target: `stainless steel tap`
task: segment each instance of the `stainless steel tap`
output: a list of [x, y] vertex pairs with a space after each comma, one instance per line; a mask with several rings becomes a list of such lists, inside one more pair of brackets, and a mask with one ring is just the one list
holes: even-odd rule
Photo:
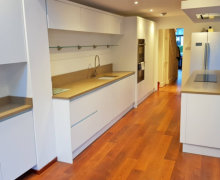
[[[93, 77], [96, 77], [97, 73], [97, 68], [100, 67], [100, 59], [99, 55], [96, 55], [95, 58], [95, 63], [94, 70]], [[98, 66], [97, 63], [97, 59], [98, 61]]]

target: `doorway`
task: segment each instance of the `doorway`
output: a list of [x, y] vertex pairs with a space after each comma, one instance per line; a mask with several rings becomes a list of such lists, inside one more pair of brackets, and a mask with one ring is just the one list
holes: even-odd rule
[[184, 35], [184, 29], [182, 28], [177, 28], [176, 31], [176, 42], [179, 49], [179, 57], [177, 57], [178, 59], [178, 69], [181, 70], [182, 70], [182, 65], [183, 55], [183, 51]]
[[158, 43], [158, 83], [159, 87], [162, 87], [167, 85], [174, 84], [178, 81], [178, 82], [181, 81], [181, 72], [177, 71], [182, 69], [183, 44], [184, 35], [183, 37], [184, 30], [181, 27], [181, 29], [161, 29], [159, 30]]
[[177, 85], [180, 86], [181, 86], [182, 78], [182, 73], [183, 57], [183, 53], [184, 37], [184, 29], [182, 28], [177, 28], [176, 31], [176, 41], [179, 51], [179, 56], [177, 56], [178, 64], [178, 70]]

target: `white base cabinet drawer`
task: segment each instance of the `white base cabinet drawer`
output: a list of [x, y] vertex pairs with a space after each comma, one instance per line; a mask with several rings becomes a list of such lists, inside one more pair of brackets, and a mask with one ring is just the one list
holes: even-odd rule
[[98, 102], [100, 97], [98, 92], [93, 92], [95, 93], [91, 93], [70, 102], [70, 110], [71, 126], [72, 126], [80, 121], [97, 110], [98, 108]]
[[2, 176], [3, 180], [9, 180], [14, 179], [18, 177], [36, 165], [35, 139], [34, 134], [34, 126], [33, 122], [32, 111], [30, 111], [11, 118], [4, 121], [0, 122], [0, 142], [1, 146], [0, 151], [0, 160]]
[[71, 133], [72, 151], [73, 151], [77, 149], [79, 147], [86, 141], [91, 137], [98, 131], [100, 130], [100, 124], [98, 116], [98, 112], [97, 110], [87, 116], [78, 123], [80, 124], [77, 124], [71, 128]]
[[56, 143], [58, 160], [65, 162], [72, 163], [72, 157], [78, 154], [100, 135], [110, 127], [123, 115], [134, 105], [135, 93], [134, 94], [135, 82], [134, 75], [132, 75], [94, 91], [76, 99], [71, 100], [53, 99], [54, 109], [56, 136]]

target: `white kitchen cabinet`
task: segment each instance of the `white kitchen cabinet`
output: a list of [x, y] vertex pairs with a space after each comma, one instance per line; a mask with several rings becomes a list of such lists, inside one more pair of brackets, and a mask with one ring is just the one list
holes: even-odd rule
[[29, 111], [22, 114], [10, 118], [0, 122], [0, 142], [1, 146], [0, 151], [0, 159], [2, 178], [4, 180], [9, 180], [14, 179], [18, 177], [36, 165], [35, 139], [34, 136], [34, 124], [33, 122], [32, 111]]
[[0, 64], [6, 64], [13, 63], [26, 62], [27, 60], [26, 52], [25, 35], [24, 24], [23, 5], [23, 1], [21, 0], [8, 0], [6, 1], [0, 1], [1, 12], [0, 19], [0, 27], [1, 25], [0, 33], [0, 37], [1, 41], [0, 46], [1, 51], [0, 56]]
[[220, 157], [220, 140], [219, 142], [220, 136], [219, 130], [220, 124], [220, 116], [219, 112], [220, 100], [220, 96], [218, 95], [200, 94], [182, 93], [181, 102], [181, 123], [180, 140], [183, 144], [183, 152], [187, 152], [192, 153], [217, 157]]
[[106, 29], [105, 25], [104, 27], [106, 18], [107, 15], [103, 13], [90, 9], [85, 8], [81, 8], [81, 25], [82, 31], [94, 32], [98, 32], [100, 33], [105, 32], [105, 27]]
[[73, 4], [74, 3], [64, 1], [54, 0], [47, 0], [48, 22], [48, 28], [55, 29], [68, 30], [72, 30], [79, 31], [80, 29], [80, 7]]
[[48, 28], [55, 29], [68, 30], [75, 31], [92, 32], [97, 33], [120, 34], [121, 34], [121, 25], [122, 17], [117, 15], [111, 14], [107, 12], [99, 10], [82, 5], [74, 3], [69, 1], [63, 0], [47, 0], [47, 4], [48, 24]]
[[107, 33], [114, 34], [121, 34], [122, 18], [114, 15], [108, 15], [106, 16], [105, 25], [105, 29]]
[[93, 113], [89, 114], [82, 119], [77, 125], [71, 127], [71, 137], [72, 151], [76, 150], [79, 147], [89, 139], [97, 132], [101, 129], [100, 126], [103, 123], [99, 121], [101, 120], [100, 119], [98, 111], [94, 111]]
[[72, 159], [86, 148], [90, 144], [110, 127], [133, 107], [134, 103], [134, 85], [135, 81], [134, 78], [134, 74], [118, 81], [77, 98], [72, 100], [55, 99], [53, 100], [54, 106], [54, 116], [55, 120], [56, 140], [57, 152], [58, 160], [60, 161], [72, 163]]
[[121, 17], [114, 15], [108, 14], [104, 12], [100, 11], [97, 11], [93, 9], [83, 8], [81, 8], [81, 27], [82, 31], [95, 32], [102, 33], [117, 34], [121, 34], [121, 21], [122, 21]]
[[219, 130], [220, 124], [220, 115], [219, 110], [220, 100], [220, 96], [216, 95], [212, 95], [192, 94], [188, 94], [187, 97], [187, 105], [186, 109], [187, 113], [187, 118], [186, 122], [187, 126], [186, 131], [186, 140], [185, 138], [186, 143], [191, 144], [210, 147], [220, 148], [220, 140], [219, 142], [220, 136]]

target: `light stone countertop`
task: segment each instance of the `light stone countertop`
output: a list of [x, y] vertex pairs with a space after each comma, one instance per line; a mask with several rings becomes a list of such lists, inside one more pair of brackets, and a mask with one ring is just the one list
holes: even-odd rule
[[[194, 71], [187, 81], [182, 87], [181, 93], [187, 93], [202, 94], [219, 95], [220, 95], [220, 70], [217, 70], [213, 71]], [[210, 82], [194, 82], [195, 78], [197, 74], [205, 74], [203, 73], [208, 74], [215, 74], [217, 78], [217, 82], [216, 83]]]
[[[124, 78], [130, 76], [134, 74], [134, 72], [111, 72], [107, 73], [99, 74], [97, 77], [93, 78], [76, 81], [62, 86], [56, 88], [70, 89], [69, 90], [55, 95], [53, 95], [53, 99], [72, 99], [84, 94], [90, 92], [94, 90], [112, 83]], [[112, 79], [97, 79], [104, 76], [117, 76]]]

